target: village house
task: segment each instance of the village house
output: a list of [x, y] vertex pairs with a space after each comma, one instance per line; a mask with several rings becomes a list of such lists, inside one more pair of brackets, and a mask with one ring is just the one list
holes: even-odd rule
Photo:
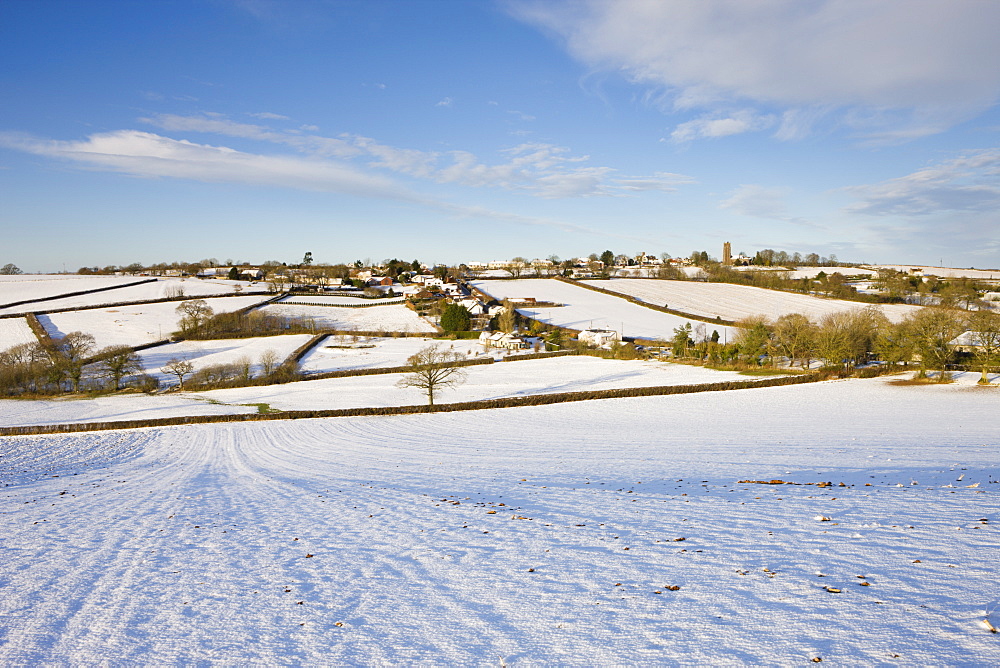
[[610, 347], [613, 343], [621, 341], [621, 336], [616, 332], [611, 330], [597, 329], [588, 329], [580, 332], [577, 338], [580, 342], [599, 347]]
[[442, 279], [430, 274], [419, 274], [412, 277], [411, 282], [422, 285], [426, 287], [441, 287], [443, 283]]
[[256, 281], [264, 280], [265, 272], [260, 269], [247, 268], [247, 269], [238, 269], [240, 280]]
[[522, 337], [512, 334], [501, 332], [491, 332], [485, 331], [480, 334], [479, 340], [482, 344], [488, 347], [507, 349], [529, 349], [531, 344]]
[[471, 316], [475, 317], [488, 314], [488, 309], [482, 301], [474, 298], [467, 298], [456, 300], [458, 304], [465, 307]]

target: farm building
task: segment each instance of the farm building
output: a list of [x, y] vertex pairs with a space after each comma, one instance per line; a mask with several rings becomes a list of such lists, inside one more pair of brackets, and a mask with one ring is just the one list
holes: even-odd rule
[[609, 346], [613, 343], [621, 340], [619, 333], [611, 330], [597, 329], [588, 329], [580, 332], [578, 336], [579, 341], [592, 345], [600, 347]]

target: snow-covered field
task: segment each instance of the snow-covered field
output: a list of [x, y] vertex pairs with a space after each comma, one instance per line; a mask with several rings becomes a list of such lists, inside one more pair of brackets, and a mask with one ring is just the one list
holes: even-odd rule
[[245, 281], [205, 281], [198, 279], [161, 279], [156, 282], [104, 291], [92, 294], [27, 304], [0, 310], [0, 315], [12, 313], [23, 313], [32, 311], [90, 307], [104, 304], [152, 300], [166, 297], [183, 296], [194, 298], [229, 295], [234, 294], [234, 286], [240, 286], [242, 294], [262, 294], [266, 292], [266, 286], [261, 283], [253, 285]]
[[[12, 399], [0, 399], [0, 426], [44, 425], [109, 421], [142, 420], [170, 417], [248, 413], [258, 412], [256, 407], [214, 404], [191, 393], [160, 395], [124, 394], [85, 399], [16, 400]], [[0, 435], [0, 443], [5, 438]], [[4, 465], [0, 459], [0, 469]]]
[[914, 269], [918, 269], [925, 275], [931, 275], [944, 278], [953, 278], [964, 277], [973, 279], [992, 280], [1000, 280], [1000, 270], [985, 270], [954, 268], [946, 268], [912, 264], [914, 265], [869, 265], [875, 269], [884, 268], [909, 273]]
[[[851, 301], [828, 299], [807, 295], [733, 284], [645, 279], [615, 279], [608, 281], [584, 281], [594, 286], [632, 296], [646, 302], [675, 309], [709, 318], [719, 317], [729, 320], [736, 320], [755, 315], [764, 315], [772, 319], [791, 313], [801, 313], [815, 322], [834, 312], [865, 309], [867, 304]], [[879, 307], [891, 321], [898, 321], [918, 310], [919, 306], [888, 304]]]
[[282, 299], [278, 303], [291, 302], [303, 304], [353, 306], [358, 306], [363, 307], [378, 304], [398, 304], [403, 303], [405, 299], [402, 297], [398, 297], [379, 299], [372, 299], [355, 296], [347, 295], [323, 294], [325, 295], [293, 295]]
[[[959, 386], [897, 387], [875, 378], [763, 389], [443, 414], [217, 425], [0, 439], [0, 532], [5, 557], [0, 562], [0, 663], [7, 665], [177, 664], [470, 665], [805, 665], [817, 658], [840, 665], [996, 665], [998, 640], [980, 623], [988, 614], [996, 626], [1000, 599], [995, 566], [1000, 472], [995, 390]], [[774, 478], [799, 484], [765, 485], [738, 482]]]
[[[441, 390], [435, 397], [436, 403], [472, 401], [514, 396], [633, 387], [696, 384], [749, 379], [736, 373], [660, 362], [607, 360], [589, 357], [560, 357], [466, 367], [467, 380], [455, 388]], [[275, 410], [315, 410], [381, 406], [417, 405], [426, 403], [426, 396], [420, 389], [395, 387], [402, 374], [383, 374], [378, 375], [328, 379], [278, 385], [214, 390], [200, 394], [215, 401], [237, 404], [267, 403]]]
[[[202, 402], [210, 402], [219, 413], [246, 412], [242, 405], [265, 403], [277, 410], [317, 410], [426, 404], [426, 397], [420, 390], [395, 387], [402, 374], [375, 375], [307, 381], [275, 385], [172, 394], [169, 398], [133, 394], [96, 400], [50, 401], [0, 400], [0, 426], [66, 423], [109, 420], [139, 419], [143, 417], [175, 417], [200, 414]], [[564, 357], [467, 367], [467, 381], [453, 389], [441, 389], [436, 394], [437, 403], [481, 400], [524, 395], [588, 390], [720, 382], [733, 379], [749, 380], [738, 374], [660, 362], [620, 361], [586, 357]]]
[[[76, 331], [92, 334], [95, 338], [98, 348], [113, 345], [127, 345], [134, 346], [167, 338], [178, 329], [179, 316], [176, 311], [180, 302], [164, 302], [160, 303], [65, 312], [37, 316], [51, 336], [60, 336]], [[265, 300], [265, 295], [205, 299], [216, 313], [235, 311]]]
[[316, 306], [289, 304], [271, 304], [259, 309], [264, 313], [285, 317], [298, 317], [313, 319], [318, 327], [342, 330], [390, 332], [419, 332], [435, 333], [437, 328], [403, 305], [395, 304], [365, 308], [339, 308], [327, 306]]
[[787, 273], [788, 277], [793, 279], [806, 278], [816, 278], [820, 272], [830, 275], [834, 273], [839, 273], [845, 276], [877, 276], [877, 271], [869, 269], [854, 267], [811, 267], [796, 267]]
[[0, 304], [43, 298], [73, 292], [125, 285], [144, 279], [141, 277], [95, 276], [84, 276], [67, 274], [49, 275], [23, 275], [0, 275]]
[[172, 359], [177, 358], [190, 361], [196, 370], [209, 365], [233, 363], [243, 357], [248, 357], [253, 363], [253, 374], [260, 373], [260, 359], [262, 354], [269, 350], [274, 351], [279, 364], [312, 337], [307, 334], [298, 334], [240, 339], [200, 340], [182, 341], [144, 350], [139, 352], [142, 363], [148, 374], [156, 378], [165, 385], [177, 385], [177, 377], [162, 373], [160, 369]]
[[24, 318], [7, 318], [5, 319], [0, 319], [0, 351], [6, 350], [14, 346], [26, 343], [36, 343], [37, 339]]
[[407, 337], [403, 338], [363, 337], [339, 335], [331, 335], [310, 351], [302, 361], [302, 369], [309, 372], [320, 372], [359, 369], [393, 367], [405, 365], [408, 358], [421, 350], [435, 343], [467, 357], [477, 357], [490, 356], [497, 359], [509, 353], [519, 352], [484, 347], [478, 340], [435, 341], [428, 338]]
[[[705, 323], [651, 310], [616, 297], [599, 293], [577, 286], [550, 279], [527, 279], [514, 281], [475, 281], [472, 285], [497, 299], [532, 297], [539, 301], [565, 304], [560, 307], [518, 308], [519, 312], [542, 322], [580, 330], [595, 328], [612, 330], [620, 333], [624, 330], [624, 336], [651, 339], [670, 339], [674, 334], [674, 329], [689, 323], [696, 329], [703, 324], [706, 335], [710, 336], [713, 330], [718, 331], [721, 337], [731, 339], [736, 330], [709, 322]], [[625, 283], [626, 279], [611, 282], [605, 281], [601, 285]]]

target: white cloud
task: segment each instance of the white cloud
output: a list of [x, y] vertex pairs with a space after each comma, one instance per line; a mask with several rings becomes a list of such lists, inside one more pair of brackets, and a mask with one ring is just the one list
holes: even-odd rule
[[651, 177], [634, 177], [618, 178], [613, 180], [618, 187], [625, 191], [635, 192], [652, 191], [675, 192], [678, 185], [685, 185], [695, 183], [694, 179], [685, 175], [661, 172], [657, 172]]
[[536, 117], [532, 115], [526, 114], [516, 110], [508, 110], [506, 113], [517, 118], [518, 120], [525, 121], [532, 121], [536, 120]]
[[632, 194], [645, 191], [673, 192], [679, 184], [693, 182], [690, 178], [674, 174], [656, 174], [652, 176], [616, 177], [612, 168], [588, 165], [589, 156], [572, 156], [568, 148], [539, 143], [526, 143], [501, 151], [502, 161], [490, 165], [468, 151], [432, 152], [388, 146], [368, 137], [346, 134], [334, 137], [278, 131], [262, 125], [238, 123], [217, 115], [181, 116], [166, 114], [140, 120], [165, 130], [214, 134], [286, 145], [311, 156], [340, 158], [364, 162], [367, 168], [384, 170], [420, 179], [480, 188], [492, 187], [525, 192], [543, 198], [559, 198]]
[[916, 171], [907, 175], [875, 184], [847, 188], [846, 191], [858, 197], [858, 201], [848, 208], [848, 212], [879, 216], [891, 215], [914, 216], [926, 216], [945, 213], [970, 212], [994, 212], [1000, 209], [1000, 149], [989, 149], [971, 152]]
[[787, 207], [784, 201], [788, 191], [783, 188], [767, 188], [752, 184], [746, 184], [738, 187], [724, 200], [719, 203], [720, 208], [727, 209], [739, 214], [763, 218], [782, 219], [787, 216]]
[[446, 97], [441, 100], [435, 104], [435, 106], [442, 107], [449, 107], [453, 106], [454, 100], [450, 97]]
[[774, 187], [770, 188], [754, 184], [744, 184], [732, 191], [728, 197], [719, 203], [719, 207], [741, 215], [793, 224], [802, 226], [817, 227], [814, 223], [807, 222], [804, 218], [790, 216], [786, 200], [790, 192], [787, 188]]
[[743, 110], [728, 117], [722, 118], [702, 118], [679, 124], [671, 134], [671, 140], [678, 143], [688, 142], [698, 138], [719, 138], [752, 131], [759, 131], [772, 126], [775, 122], [774, 116], [769, 115], [759, 116], [750, 110]]
[[844, 220], [856, 225], [867, 236], [880, 242], [889, 252], [901, 248], [911, 248], [924, 255], [948, 257], [968, 256], [981, 258], [995, 267], [996, 250], [1000, 247], [1000, 148], [968, 152], [902, 176], [873, 184], [842, 189], [858, 199], [842, 211]]
[[553, 219], [526, 216], [475, 206], [460, 205], [415, 193], [382, 176], [363, 173], [350, 166], [319, 159], [246, 153], [228, 148], [172, 139], [151, 133], [130, 130], [93, 134], [81, 141], [45, 140], [22, 134], [0, 132], [0, 145], [29, 153], [72, 162], [86, 167], [146, 178], [176, 178], [212, 183], [227, 183], [347, 194], [354, 196], [399, 201], [428, 208], [449, 215], [473, 219], [501, 220], [524, 225], [550, 227], [567, 232], [608, 236], [604, 233]]
[[[369, 173], [351, 165], [314, 157], [267, 155], [239, 151], [228, 147], [197, 143], [134, 130], [121, 130], [91, 135], [79, 141], [44, 140], [24, 134], [0, 132], [0, 146], [77, 164], [85, 168], [113, 172], [141, 178], [168, 178], [325, 192], [400, 202], [423, 207], [449, 215], [478, 220], [500, 220], [522, 225], [548, 227], [571, 233], [634, 239], [639, 237], [595, 230], [553, 219], [528, 216], [481, 207], [457, 204], [415, 192], [382, 175]], [[530, 190], [543, 196], [573, 195], [599, 186], [590, 179], [604, 173], [599, 167], [566, 174], [551, 172], [534, 175]], [[382, 164], [393, 166], [399, 171], [421, 172], [425, 157], [417, 152], [411, 155], [362, 141], [358, 144], [381, 156]], [[471, 154], [455, 158], [455, 163], [468, 167], [468, 172], [458, 167], [451, 177], [460, 182], [475, 181], [472, 173], [507, 173], [512, 183], [517, 180], [516, 169], [510, 165], [488, 166], [478, 164]], [[537, 155], [550, 153], [552, 148], [534, 147], [538, 163], [545, 164]], [[240, 133], [251, 134], [248, 130], [236, 128]], [[444, 181], [440, 171], [434, 177]], [[495, 185], [487, 179], [482, 185]]]
[[[182, 116], [167, 114], [161, 114], [153, 117], [139, 119], [140, 121], [168, 131], [195, 132], [250, 139], [288, 145], [302, 151], [322, 156], [349, 157], [361, 152], [342, 139], [310, 135], [306, 136], [278, 131], [261, 125], [238, 123], [216, 115], [207, 114], [203, 116]], [[305, 131], [316, 126], [303, 126]]]
[[345, 139], [350, 142], [352, 146], [375, 159], [370, 165], [376, 167], [421, 178], [429, 178], [433, 173], [433, 164], [437, 158], [436, 154], [412, 149], [401, 149], [381, 144], [370, 138], [353, 135], [344, 135]]
[[267, 120], [289, 120], [291, 119], [287, 116], [270, 112], [260, 112], [248, 114], [258, 119]]
[[[515, 0], [514, 15], [562, 36], [571, 54], [593, 67], [623, 72], [635, 82], [664, 89], [675, 109], [711, 109], [714, 113], [727, 106], [750, 103], [782, 110], [869, 110], [859, 116], [841, 113], [836, 120], [881, 140], [899, 140], [939, 131], [986, 110], [1000, 98], [1000, 42], [995, 36], [1000, 20], [1000, 2], [944, 2], [940, 0], [881, 0], [877, 2], [847, 2], [840, 0], [737, 2], [730, 0], [593, 0], [550, 2]], [[803, 125], [794, 121], [779, 128], [779, 138], [794, 137]]]
[[317, 159], [245, 153], [228, 148], [172, 139], [151, 133], [127, 130], [91, 135], [83, 141], [40, 140], [11, 134], [0, 135], [0, 143], [30, 153], [68, 160], [91, 167], [142, 177], [168, 177], [210, 182], [224, 182], [351, 194], [363, 196], [410, 200], [415, 198], [384, 177], [363, 173], [346, 165]]

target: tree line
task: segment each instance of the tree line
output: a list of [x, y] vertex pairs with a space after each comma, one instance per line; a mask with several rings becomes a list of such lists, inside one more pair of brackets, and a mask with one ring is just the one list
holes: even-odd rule
[[[21, 344], [0, 352], [0, 396], [48, 395], [86, 391], [117, 391], [130, 388], [151, 392], [158, 389], [159, 381], [144, 370], [139, 356], [131, 346], [115, 345], [98, 349], [93, 335], [77, 331], [36, 342]], [[310, 320], [276, 316], [253, 311], [216, 314], [204, 299], [182, 301], [176, 309], [179, 330], [173, 334], [176, 339], [200, 339], [241, 338], [296, 333], [316, 333], [315, 323]], [[250, 384], [266, 378], [271, 382], [287, 382], [300, 376], [297, 367], [279, 363], [273, 351], [266, 351], [256, 366], [260, 373], [253, 373], [254, 363], [246, 357], [232, 363], [207, 366], [196, 370], [188, 360], [174, 358], [161, 370], [163, 374], [177, 376], [181, 386], [190, 375], [189, 383], [202, 389]]]
[[8, 396], [55, 394], [100, 388], [117, 392], [127, 386], [153, 392], [158, 386], [157, 380], [145, 373], [137, 353], [130, 346], [116, 345], [97, 349], [93, 335], [80, 332], [71, 332], [62, 337], [39, 342], [20, 344], [0, 352], [0, 394]]
[[1000, 364], [1000, 314], [990, 310], [965, 311], [940, 307], [924, 307], [897, 322], [891, 322], [876, 305], [864, 308], [833, 313], [816, 322], [801, 314], [786, 314], [772, 321], [764, 317], [748, 318], [737, 322], [738, 334], [733, 341], [720, 343], [717, 332], [696, 342], [690, 325], [677, 328], [669, 345], [674, 357], [699, 359], [716, 364], [741, 364], [749, 366], [775, 366], [778, 360], [787, 360], [789, 365], [807, 369], [815, 360], [850, 371], [859, 365], [878, 360], [893, 368], [917, 366], [917, 378], [927, 378], [929, 370], [939, 371], [938, 380], [948, 379], [947, 369], [954, 364], [970, 365], [982, 373], [980, 383], [988, 383], [988, 373]]

